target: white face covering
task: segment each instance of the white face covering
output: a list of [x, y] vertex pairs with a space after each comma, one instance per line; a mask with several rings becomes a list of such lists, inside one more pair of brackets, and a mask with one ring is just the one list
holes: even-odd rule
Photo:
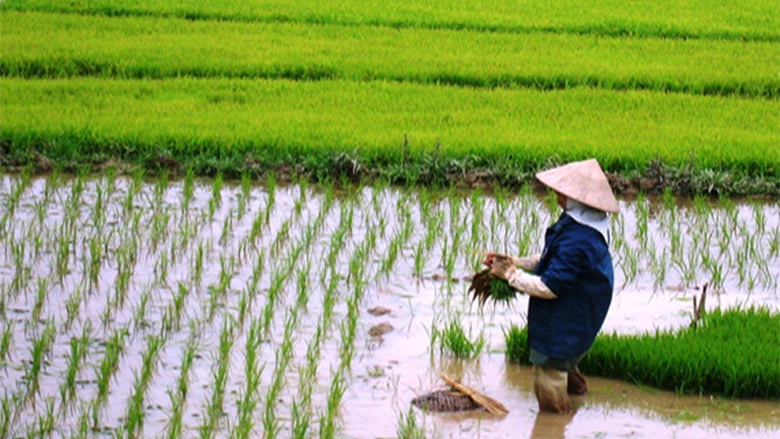
[[609, 232], [609, 218], [605, 212], [595, 209], [571, 199], [567, 198], [565, 213], [578, 223], [592, 228], [599, 232], [604, 238], [606, 243], [610, 243]]

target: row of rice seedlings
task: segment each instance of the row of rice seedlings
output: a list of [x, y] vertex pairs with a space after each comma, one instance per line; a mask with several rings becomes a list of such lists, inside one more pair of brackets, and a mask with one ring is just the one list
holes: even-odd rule
[[[339, 353], [340, 363], [333, 373], [326, 400], [326, 410], [321, 415], [319, 421], [319, 437], [323, 438], [334, 437], [337, 428], [336, 421], [337, 412], [347, 385], [346, 381], [354, 354], [354, 344], [359, 314], [359, 306], [367, 282], [365, 266], [376, 245], [377, 231], [375, 227], [368, 226], [362, 241], [355, 247], [348, 261], [348, 271], [347, 284], [352, 286], [352, 294], [346, 299], [347, 309], [347, 314], [339, 327], [340, 338]], [[335, 270], [331, 268], [331, 284], [328, 289], [337, 284], [338, 280]], [[310, 355], [309, 364], [310, 374], [316, 373], [313, 357]], [[348, 215], [342, 215], [342, 218], [349, 218], [351, 223], [353, 205], [350, 206]], [[327, 319], [324, 317], [321, 326], [324, 331], [327, 327]], [[325, 299], [332, 297], [332, 293], [326, 292]], [[403, 226], [396, 235], [403, 236]], [[326, 303], [326, 307], [332, 308], [332, 304]], [[323, 317], [328, 312], [323, 311]]]
[[440, 211], [432, 216], [429, 216], [426, 226], [426, 231], [425, 235], [415, 248], [414, 259], [414, 272], [417, 277], [421, 278], [426, 264], [425, 260], [438, 240], [444, 224], [445, 218], [444, 212]]
[[398, 213], [404, 222], [391, 239], [385, 253], [385, 257], [381, 261], [377, 277], [381, 275], [387, 276], [391, 273], [398, 258], [399, 254], [402, 254], [404, 246], [410, 237], [412, 232], [411, 224], [411, 215], [406, 204], [402, 205], [407, 209], [403, 209]]
[[143, 426], [145, 414], [145, 395], [154, 373], [160, 351], [165, 343], [165, 338], [160, 336], [152, 335], [147, 338], [146, 348], [142, 355], [142, 364], [140, 373], [135, 376], [135, 380], [132, 386], [132, 393], [128, 402], [125, 418], [124, 430], [128, 437], [138, 437]]
[[[3, 327], [3, 331], [0, 335], [0, 366], [4, 366], [8, 362], [10, 355], [10, 351], [11, 351], [14, 332], [14, 326], [3, 316], [4, 323]], [[3, 292], [0, 293], [4, 299], [5, 296]]]
[[313, 416], [311, 397], [317, 374], [320, 351], [320, 345], [322, 338], [323, 330], [323, 326], [328, 323], [321, 321], [310, 340], [306, 352], [306, 363], [299, 368], [300, 372], [298, 380], [298, 389], [297, 396], [292, 400], [291, 407], [291, 429], [292, 437], [299, 439], [303, 439], [309, 437], [310, 429]]
[[97, 383], [97, 392], [95, 397], [91, 404], [91, 424], [93, 428], [97, 428], [100, 424], [100, 412], [107, 399], [110, 385], [113, 376], [119, 366], [120, 358], [125, 348], [125, 342], [129, 333], [128, 327], [120, 327], [115, 329], [105, 344], [105, 351], [102, 359], [96, 368], [95, 372]]
[[173, 389], [168, 389], [168, 394], [171, 401], [171, 411], [165, 436], [170, 439], [177, 439], [181, 437], [183, 426], [183, 412], [189, 391], [190, 371], [195, 355], [197, 344], [197, 340], [195, 336], [191, 335], [188, 341], [182, 360], [180, 371]]
[[347, 301], [347, 318], [343, 320], [340, 329], [341, 342], [339, 350], [340, 360], [338, 367], [332, 377], [327, 396], [327, 407], [325, 413], [321, 415], [319, 422], [319, 438], [327, 438], [334, 437], [337, 428], [336, 421], [337, 412], [347, 385], [346, 380], [349, 373], [350, 364], [354, 354], [354, 339], [356, 334], [358, 301], [362, 293], [363, 284], [361, 280], [356, 279], [354, 285], [354, 293]]
[[63, 381], [60, 387], [61, 406], [64, 408], [76, 397], [76, 382], [80, 371], [85, 362], [88, 353], [91, 334], [91, 325], [88, 321], [82, 328], [82, 334], [78, 337], [72, 337], [69, 343], [70, 349], [70, 353]]
[[39, 389], [39, 384], [40, 374], [44, 367], [45, 358], [48, 356], [56, 338], [56, 327], [53, 320], [49, 320], [37, 336], [32, 340], [32, 344], [30, 348], [30, 359], [28, 367], [25, 373], [26, 395], [27, 400], [34, 398]]
[[1, 217], [0, 215], [0, 238], [2, 238], [6, 235], [9, 222], [13, 217], [17, 207], [19, 204], [22, 196], [30, 185], [31, 181], [31, 168], [25, 167], [20, 174], [19, 178], [14, 180], [15, 184], [13, 183], [8, 194], [5, 198], [4, 211]]
[[282, 387], [284, 383], [284, 375], [291, 360], [293, 355], [293, 334], [298, 325], [298, 316], [299, 308], [293, 306], [288, 309], [284, 322], [284, 332], [282, 341], [276, 351], [275, 358], [275, 363], [270, 385], [266, 394], [266, 400], [263, 412], [263, 429], [266, 437], [276, 437], [279, 433], [280, 425], [277, 420], [276, 407]]
[[203, 422], [199, 428], [199, 436], [202, 438], [209, 438], [214, 437], [219, 430], [220, 419], [222, 418], [224, 397], [229, 370], [230, 352], [232, 348], [235, 336], [234, 324], [228, 319], [223, 321], [222, 329], [220, 333], [218, 349], [213, 373], [214, 377], [212, 387], [212, 392], [211, 397], [203, 415]]
[[227, 298], [229, 286], [235, 272], [235, 261], [233, 257], [227, 258], [220, 256], [220, 269], [217, 282], [207, 287], [208, 303], [203, 305], [208, 306], [207, 313], [207, 320], [209, 323], [213, 321], [218, 306], [223, 306]]
[[255, 258], [255, 261], [249, 282], [246, 287], [242, 290], [238, 305], [237, 324], [243, 329], [244, 322], [246, 318], [248, 310], [251, 309], [258, 291], [258, 284], [262, 275], [264, 274], [266, 259], [266, 250], [264, 247]]
[[262, 423], [265, 437], [272, 438], [277, 437], [280, 431], [281, 426], [277, 419], [276, 406], [279, 400], [280, 393], [284, 385], [285, 372], [293, 356], [293, 336], [298, 324], [298, 309], [292, 306], [288, 311], [287, 315], [284, 321], [284, 329], [283, 338], [275, 353], [275, 364], [274, 369], [269, 387], [266, 393], [266, 399], [263, 412]]
[[[635, 281], [640, 273], [638, 266], [646, 265], [653, 276], [655, 288], [664, 288], [669, 268], [673, 268], [678, 280], [685, 285], [694, 284], [702, 274], [710, 275], [708, 280], [714, 287], [723, 287], [730, 272], [738, 276], [736, 284], [752, 290], [759, 281], [765, 287], [771, 287], [776, 282], [767, 267], [771, 258], [761, 254], [767, 246], [756, 246], [754, 242], [762, 240], [766, 221], [763, 207], [753, 207], [753, 222], [757, 229], [754, 234], [743, 222], [738, 222], [739, 214], [732, 201], [722, 197], [719, 202], [723, 209], [717, 209], [707, 200], [702, 197], [695, 197], [691, 208], [681, 209], [672, 193], [668, 191], [663, 195], [659, 210], [641, 193], [638, 197], [632, 213], [636, 220], [635, 227], [626, 226], [624, 215], [613, 216], [611, 233], [616, 266], [621, 270], [624, 278], [624, 286]], [[626, 229], [632, 229], [636, 245], [631, 245]], [[651, 227], [651, 217], [658, 217], [657, 228]], [[661, 247], [658, 243], [667, 243]], [[739, 240], [734, 239], [738, 234]]]
[[9, 291], [15, 296], [25, 291], [30, 279], [31, 268], [26, 263], [26, 245], [24, 240], [11, 244], [11, 249], [14, 265], [13, 277], [10, 286]]
[[254, 414], [258, 401], [257, 393], [260, 383], [263, 367], [259, 362], [257, 355], [261, 348], [262, 338], [262, 322], [256, 318], [250, 326], [249, 331], [246, 337], [245, 346], [244, 387], [242, 394], [239, 397], [237, 405], [238, 413], [238, 421], [233, 432], [231, 433], [231, 437], [246, 438], [251, 437], [254, 424]]
[[[302, 254], [306, 254], [308, 248], [312, 243], [312, 238], [313, 232], [319, 225], [317, 221], [311, 223], [305, 228], [301, 238], [295, 241], [283, 258], [280, 265], [273, 270], [271, 281], [263, 313], [263, 332], [267, 334], [275, 312], [275, 308], [278, 297], [294, 270], [296, 264]], [[286, 228], [280, 228], [280, 234], [286, 235], [288, 232]], [[279, 233], [274, 241], [277, 242], [279, 237]], [[276, 253], [271, 249], [272, 253]]]

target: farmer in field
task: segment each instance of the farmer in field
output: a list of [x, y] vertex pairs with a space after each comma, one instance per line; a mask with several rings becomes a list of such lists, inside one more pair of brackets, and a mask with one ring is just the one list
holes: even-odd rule
[[543, 254], [519, 258], [492, 253], [487, 256], [486, 262], [494, 276], [507, 280], [512, 287], [530, 296], [528, 310], [528, 340], [530, 348], [530, 361], [533, 365], [534, 389], [541, 410], [562, 413], [569, 412], [571, 408], [568, 394], [584, 395], [587, 391], [586, 380], [576, 367], [591, 346], [604, 321], [610, 305], [613, 291], [613, 268], [609, 248], [609, 221], [607, 213], [618, 213], [618, 205], [604, 173], [596, 160], [591, 159], [540, 172], [536, 176], [539, 181], [557, 193], [558, 203], [564, 210], [557, 222], [547, 229]]

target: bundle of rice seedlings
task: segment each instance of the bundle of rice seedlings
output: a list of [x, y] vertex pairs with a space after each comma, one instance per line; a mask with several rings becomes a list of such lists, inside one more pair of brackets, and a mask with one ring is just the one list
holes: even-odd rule
[[508, 305], [513, 298], [518, 294], [518, 291], [511, 287], [506, 280], [498, 278], [491, 274], [489, 268], [476, 273], [473, 277], [469, 290], [472, 298], [472, 302], [479, 299], [479, 307], [483, 306], [489, 298], [495, 303], [500, 303]]

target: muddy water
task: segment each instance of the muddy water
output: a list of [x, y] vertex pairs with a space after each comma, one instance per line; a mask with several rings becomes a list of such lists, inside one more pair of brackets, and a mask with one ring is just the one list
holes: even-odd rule
[[[143, 392], [143, 436], [154, 437], [170, 433], [186, 347], [194, 342], [195, 354], [187, 377], [188, 391], [181, 410], [182, 437], [192, 437], [208, 423], [220, 361], [220, 332], [231, 327], [222, 407], [213, 425], [215, 437], [236, 435], [243, 403], [251, 415], [253, 437], [277, 428], [279, 438], [292, 436], [294, 404], [309, 416], [304, 437], [317, 436], [326, 421], [333, 380], [343, 383], [344, 393], [334, 417], [339, 437], [393, 437], [412, 397], [439, 387], [438, 373], [446, 372], [502, 401], [512, 412], [502, 420], [479, 414], [437, 415], [413, 412], [429, 437], [637, 437], [772, 436], [780, 433], [778, 403], [681, 396], [592, 377], [589, 395], [578, 400], [578, 410], [572, 417], [538, 415], [528, 369], [504, 363], [503, 329], [524, 322], [526, 299], [520, 297], [510, 309], [471, 307], [464, 279], [479, 268], [480, 251], [495, 250], [518, 255], [541, 251], [543, 229], [560, 213], [534, 193], [487, 195], [415, 192], [377, 187], [335, 193], [303, 186], [216, 185], [211, 181], [173, 182], [134, 180], [127, 177], [53, 180], [6, 175], [0, 179], [0, 309], [11, 343], [0, 369], [0, 387], [11, 413], [9, 431], [13, 437], [36, 432], [52, 406], [54, 435], [71, 436], [86, 422], [89, 432], [109, 435], [127, 428], [130, 403], [142, 375], [151, 337], [160, 337], [161, 347], [150, 363], [152, 372]], [[613, 219], [612, 229], [617, 291], [603, 330], [629, 333], [688, 325], [692, 298], [706, 281], [711, 284], [707, 308], [758, 305], [778, 309], [780, 210], [777, 203], [637, 201], [621, 201], [621, 214]], [[431, 333], [457, 317], [473, 335], [483, 334], [490, 343], [477, 360], [454, 360], [431, 342]], [[124, 329], [128, 334], [104, 401], [97, 397], [108, 338]], [[86, 333], [88, 350], [76, 376], [73, 399], [63, 404], [61, 394], [71, 355], [70, 341]], [[44, 357], [37, 392], [30, 396], [33, 344], [49, 323], [57, 332]], [[258, 388], [247, 391], [247, 350], [257, 350]], [[258, 345], [247, 344], [251, 326], [268, 321]], [[351, 315], [356, 318], [351, 356], [344, 352]], [[370, 330], [385, 322], [393, 329], [382, 336], [371, 336]], [[316, 359], [313, 375], [306, 376], [308, 357]], [[369, 309], [387, 307], [389, 314], [374, 316]], [[322, 335], [318, 349], [311, 351], [318, 328]], [[350, 314], [350, 300], [358, 297], [356, 312]], [[252, 394], [254, 405], [246, 403], [246, 393]], [[285, 360], [285, 343], [291, 353]]]

